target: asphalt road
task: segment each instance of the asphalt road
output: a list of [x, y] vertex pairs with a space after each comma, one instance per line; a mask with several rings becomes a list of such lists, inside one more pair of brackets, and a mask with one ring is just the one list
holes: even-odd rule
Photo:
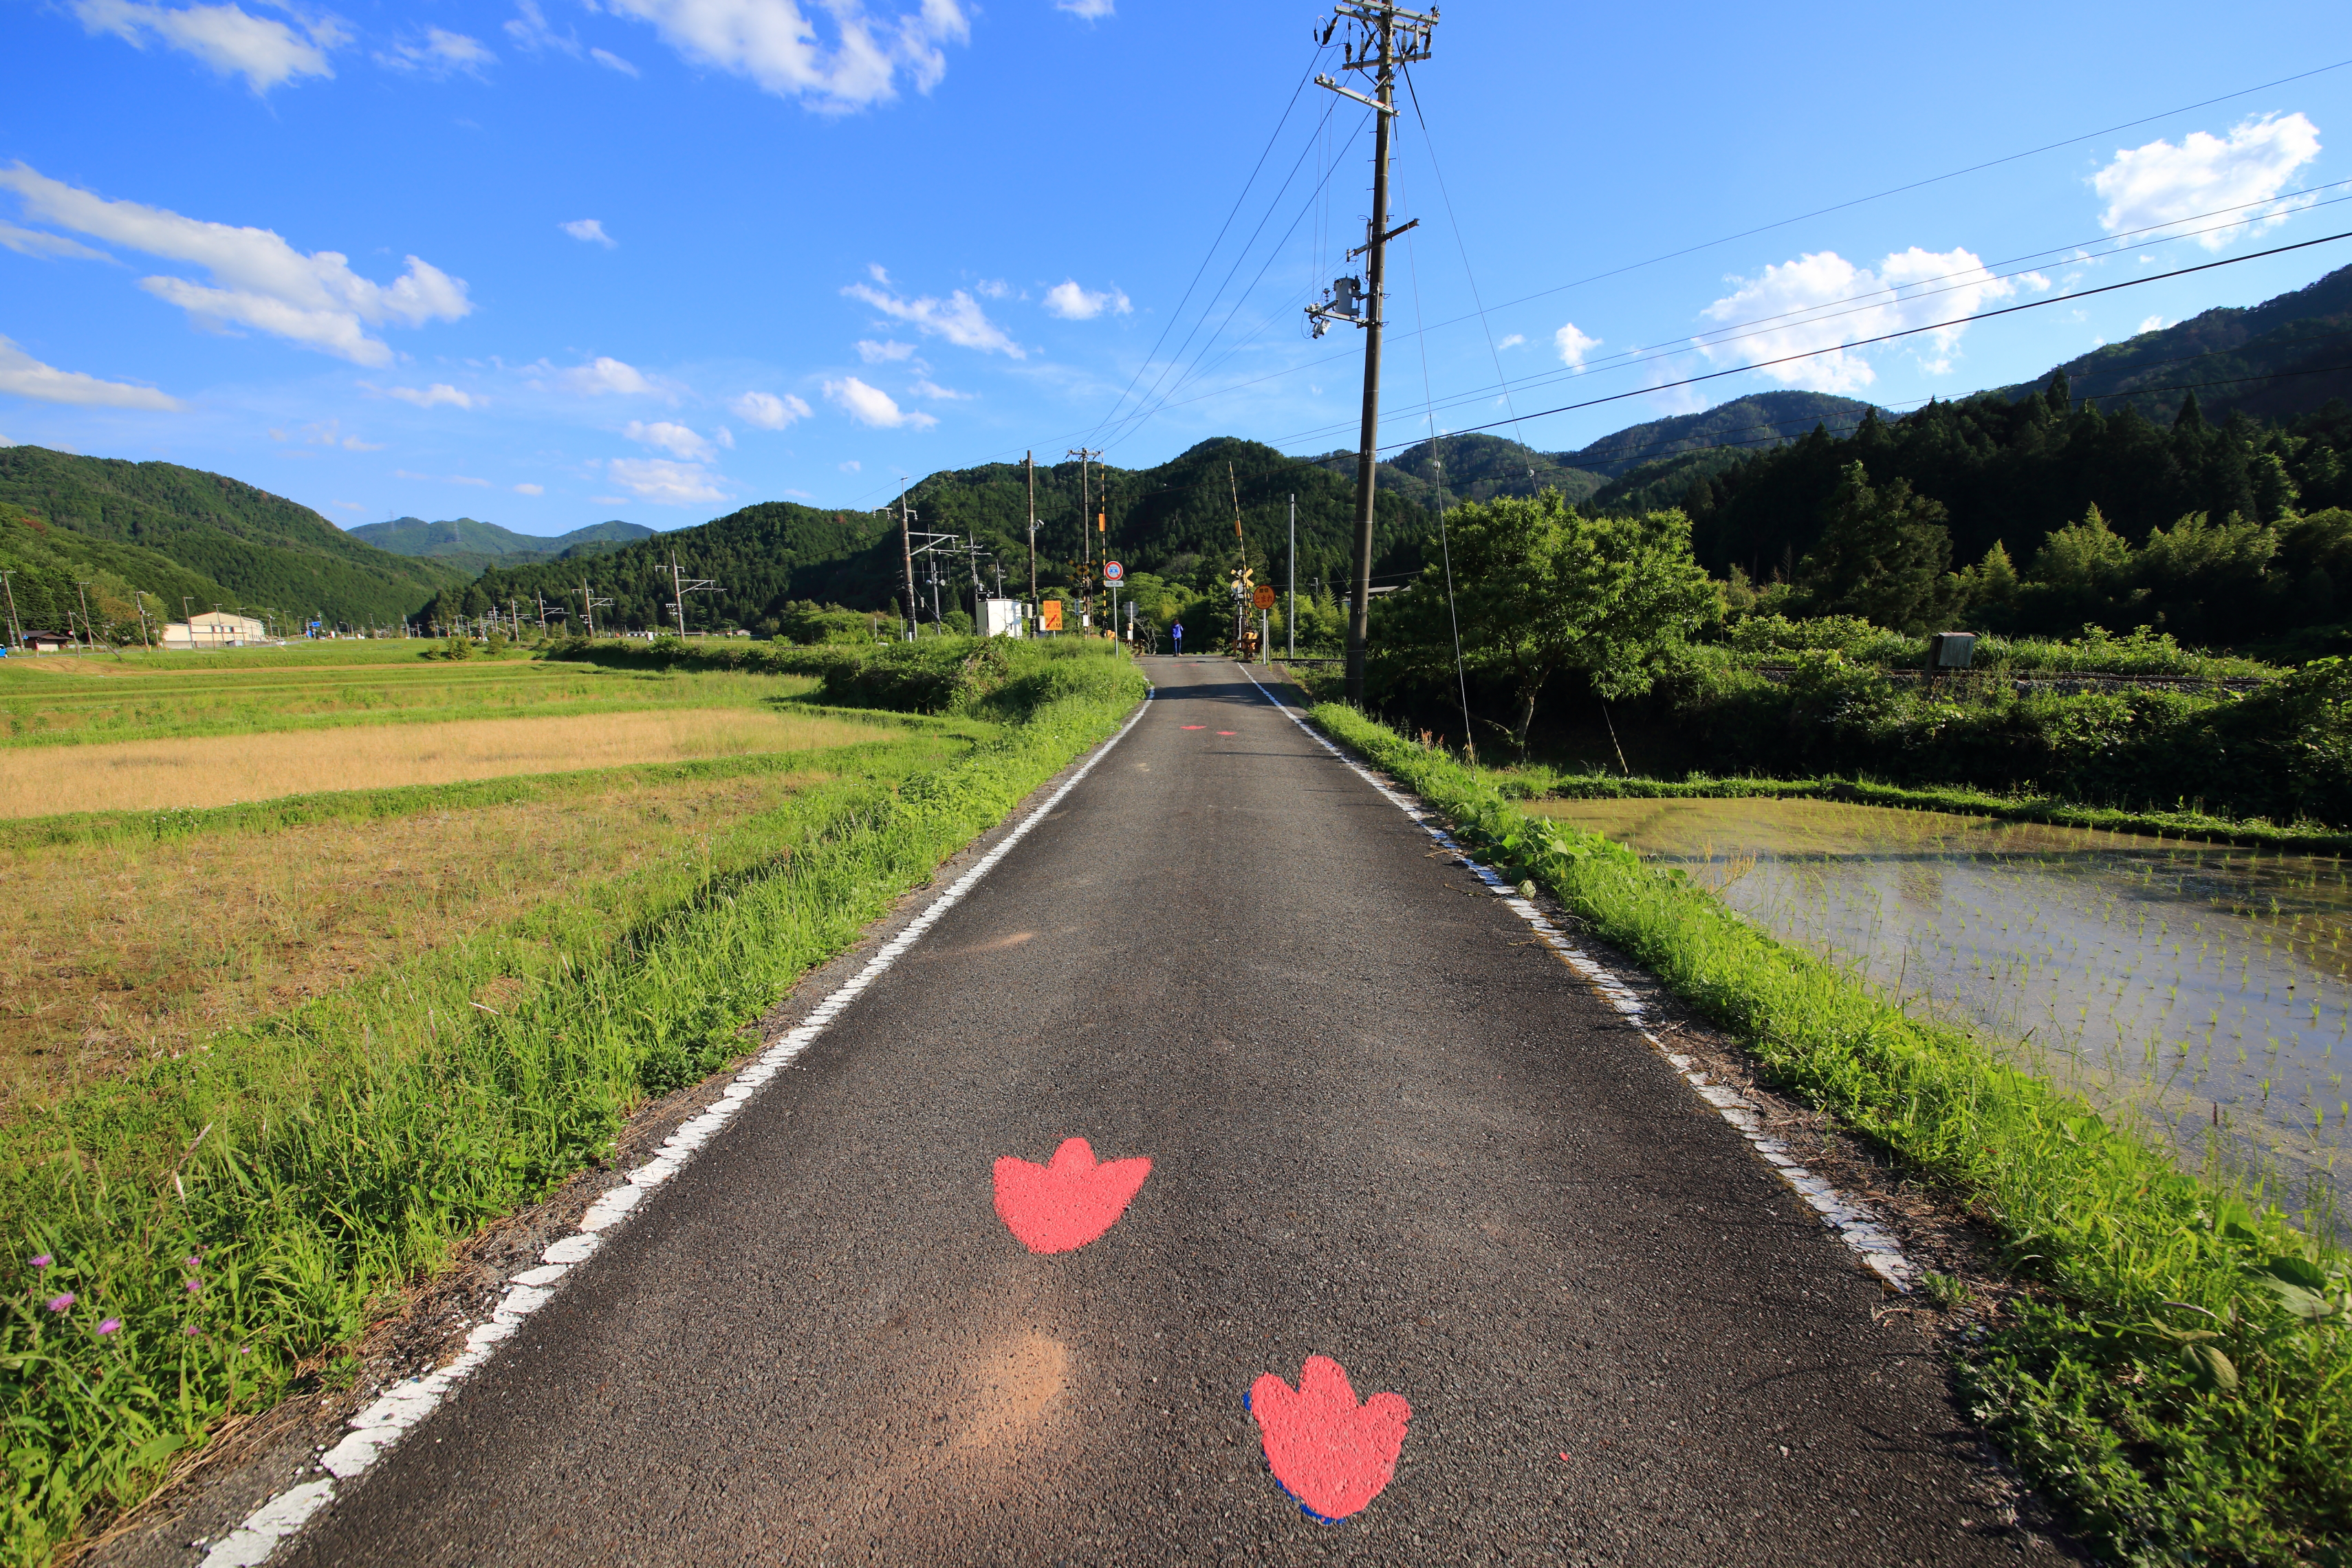
[[[1641, 1038], [1400, 812], [1313, 743], [1228, 665], [1158, 660], [1150, 710], [1087, 781], [563, 1287], [552, 1302], [283, 1554], [301, 1564], [674, 1564], [1504, 1561], [1858, 1563], [2014, 1562], [2019, 1549], [1971, 1522], [1982, 1489], [1940, 1370], [1914, 1331], [1872, 1320], [1882, 1295], [1849, 1253]], [[1276, 1482], [1245, 1394], [1266, 1373], [1297, 1385], [1310, 1354], [1340, 1363], [1358, 1398], [1393, 1392], [1412, 1411], [1391, 1482], [1343, 1523], [1317, 1523]], [[991, 1173], [1006, 1155], [1043, 1164], [1067, 1137], [1152, 1167], [1121, 1217], [1078, 1249], [1034, 1255], [997, 1215]]]

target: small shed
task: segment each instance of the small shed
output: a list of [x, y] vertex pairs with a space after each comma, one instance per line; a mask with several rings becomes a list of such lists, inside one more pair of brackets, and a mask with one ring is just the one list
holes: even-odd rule
[[74, 645], [74, 637], [55, 631], [28, 629], [22, 633], [23, 647], [28, 651], [36, 653], [46, 653], [67, 650]]

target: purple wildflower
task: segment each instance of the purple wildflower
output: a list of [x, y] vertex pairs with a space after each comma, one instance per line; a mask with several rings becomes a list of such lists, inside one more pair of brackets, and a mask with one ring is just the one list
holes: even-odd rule
[[201, 1266], [201, 1258], [195, 1256], [192, 1256], [184, 1259], [184, 1266], [191, 1268], [195, 1268]]
[[189, 1337], [196, 1337], [201, 1331], [196, 1324], [188, 1324], [184, 1329], [184, 1333]]
[[34, 1257], [31, 1260], [31, 1265], [37, 1268], [45, 1268], [50, 1266], [54, 1261], [52, 1256], [47, 1253]]
[[98, 1325], [97, 1332], [101, 1335], [110, 1335], [119, 1331], [122, 1327], [120, 1318], [107, 1318]]
[[47, 1309], [53, 1312], [62, 1312], [73, 1305], [77, 1296], [71, 1292], [66, 1292], [51, 1299], [46, 1304]]
[[202, 1281], [193, 1279], [184, 1281], [186, 1290], [190, 1293], [198, 1293], [202, 1288]]

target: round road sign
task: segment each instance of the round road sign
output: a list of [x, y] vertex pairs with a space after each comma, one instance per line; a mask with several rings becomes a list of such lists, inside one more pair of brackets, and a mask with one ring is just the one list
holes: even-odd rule
[[1124, 574], [1123, 563], [1116, 561], [1106, 561], [1103, 565], [1103, 577], [1106, 582], [1115, 584], [1123, 582]]

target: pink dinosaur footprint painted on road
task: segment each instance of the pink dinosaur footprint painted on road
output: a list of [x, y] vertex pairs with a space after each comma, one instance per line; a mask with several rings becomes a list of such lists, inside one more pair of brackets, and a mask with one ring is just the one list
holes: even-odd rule
[[1306, 1361], [1297, 1391], [1274, 1373], [1261, 1375], [1253, 1384], [1246, 1402], [1261, 1430], [1265, 1457], [1276, 1479], [1309, 1516], [1328, 1523], [1337, 1522], [1366, 1507], [1391, 1480], [1412, 1412], [1409, 1403], [1394, 1393], [1377, 1393], [1359, 1405], [1344, 1368], [1328, 1357], [1314, 1354]]
[[1150, 1157], [1136, 1157], [1098, 1163], [1087, 1139], [1073, 1136], [1060, 1144], [1048, 1165], [1041, 1166], [1014, 1156], [1001, 1157], [994, 1165], [994, 1198], [996, 1212], [1016, 1238], [1035, 1254], [1047, 1255], [1076, 1249], [1100, 1237], [1121, 1215], [1151, 1172]]

